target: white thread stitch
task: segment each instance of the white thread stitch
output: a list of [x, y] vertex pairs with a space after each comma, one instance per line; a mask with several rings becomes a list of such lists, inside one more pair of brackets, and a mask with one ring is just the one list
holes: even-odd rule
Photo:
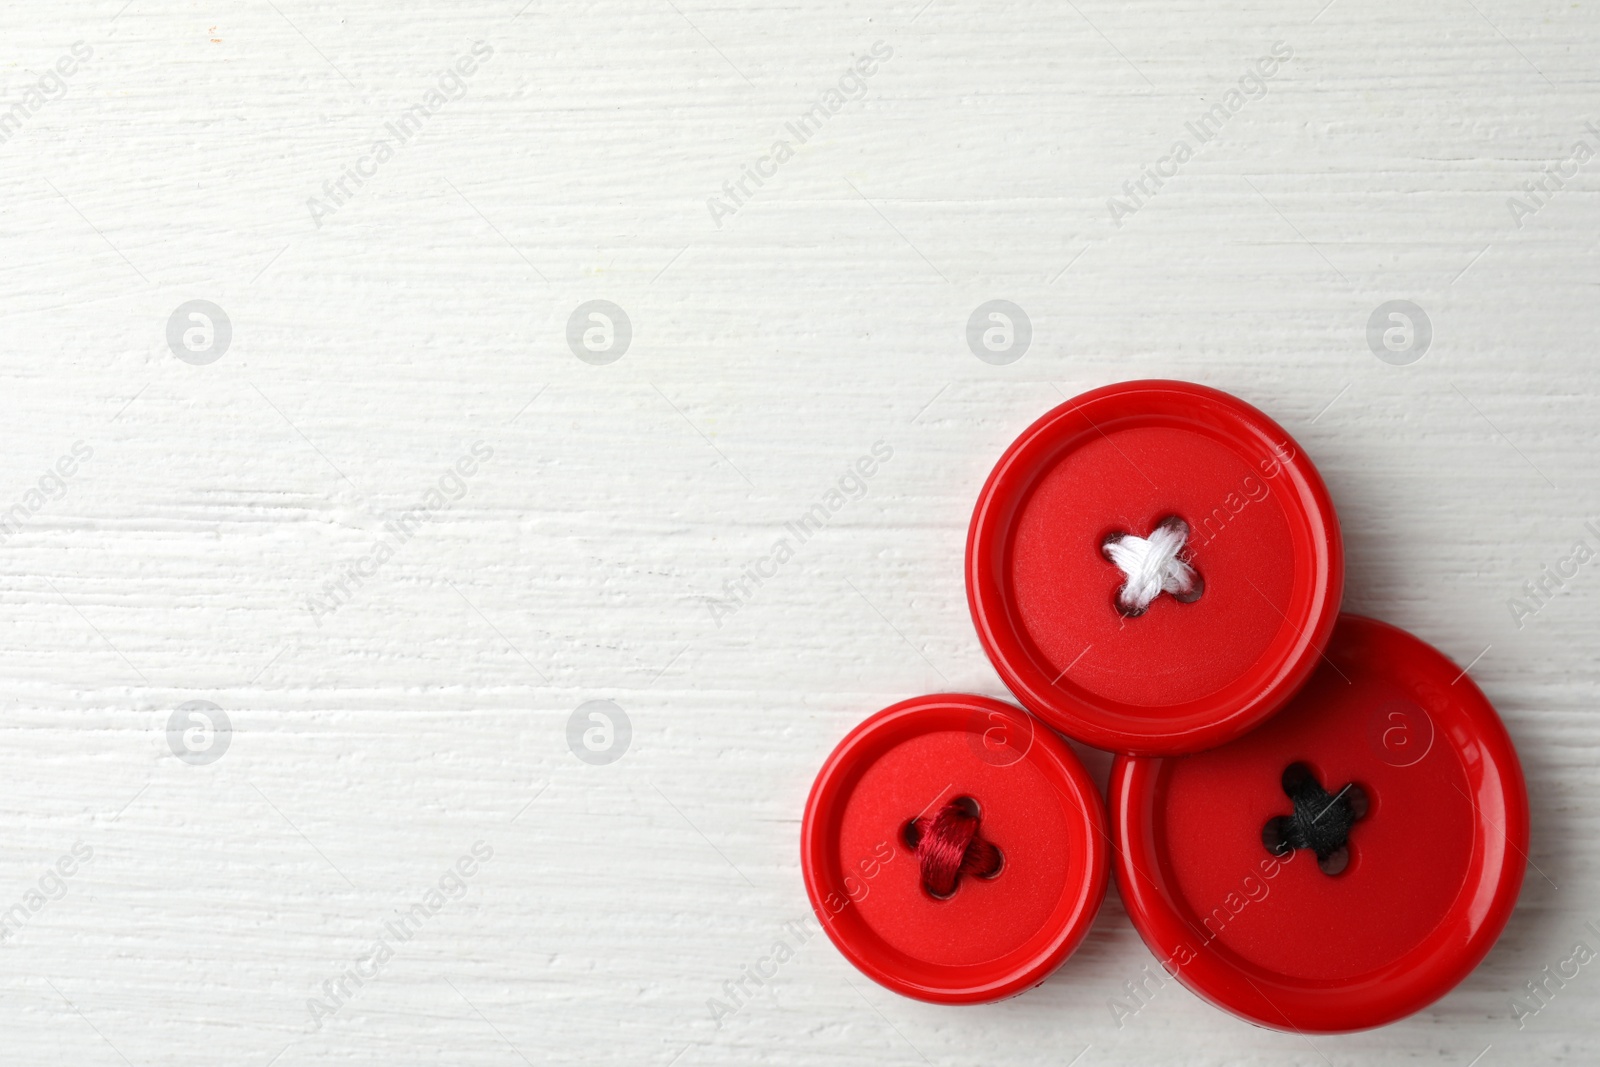
[[1102, 546], [1103, 554], [1125, 573], [1126, 580], [1117, 597], [1118, 606], [1127, 615], [1136, 616], [1144, 613], [1157, 596], [1165, 592], [1186, 603], [1195, 601], [1203, 590], [1203, 582], [1193, 568], [1180, 557], [1190, 531], [1184, 520], [1173, 517], [1165, 520], [1155, 528], [1148, 539], [1129, 534], [1112, 535]]

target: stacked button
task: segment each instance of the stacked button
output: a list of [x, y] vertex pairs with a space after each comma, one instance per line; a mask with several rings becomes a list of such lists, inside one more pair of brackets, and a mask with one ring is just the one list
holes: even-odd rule
[[1208, 752], [1169, 757], [1119, 757], [1110, 784], [1119, 891], [1135, 927], [1169, 972], [1202, 997], [1255, 1023], [1286, 1030], [1333, 1032], [1376, 1027], [1413, 1013], [1453, 988], [1486, 954], [1510, 917], [1522, 879], [1529, 833], [1525, 785], [1513, 745], [1492, 706], [1467, 676], [1440, 653], [1403, 630], [1350, 614], [1340, 619], [1322, 666], [1280, 714], [1250, 734]]
[[[980, 641], [1008, 686], [1027, 708], [1076, 740], [1112, 751], [1160, 754], [1206, 749], [1238, 736], [1276, 712], [1313, 670], [1337, 615], [1343, 587], [1343, 546], [1329, 495], [1313, 465], [1287, 433], [1256, 409], [1222, 392], [1184, 382], [1121, 383], [1083, 395], [1038, 419], [1002, 456], [979, 497], [968, 536], [966, 566], [969, 603]], [[1163, 547], [1173, 551], [1160, 588], [1139, 590], [1127, 570]]]
[[813, 907], [833, 943], [864, 973], [896, 992], [928, 1001], [965, 1004], [1002, 998], [1039, 984], [1068, 957], [1085, 935], [1105, 897], [1109, 844], [1102, 798], [1072, 750], [1024, 711], [985, 697], [947, 694], [911, 699], [877, 713], [852, 731], [828, 758], [812, 789], [803, 821], [802, 868]]
[[[1025, 710], [979, 696], [940, 695], [909, 700], [873, 715], [840, 743], [818, 776], [804, 815], [802, 857], [808, 894], [831, 939], [858, 969], [892, 990], [925, 1000], [962, 1004], [1011, 996], [1043, 981], [1081, 942], [1105, 894], [1108, 841], [1114, 840], [1117, 883], [1131, 920], [1164, 969], [1206, 1000], [1260, 1025], [1310, 1033], [1378, 1027], [1424, 1007], [1452, 989], [1492, 947], [1516, 903], [1529, 836], [1526, 791], [1513, 745], [1493, 708], [1462, 670], [1413, 636], [1375, 620], [1339, 615], [1344, 576], [1343, 544], [1327, 487], [1300, 446], [1268, 416], [1233, 396], [1191, 383], [1141, 380], [1091, 391], [1045, 414], [1006, 449], [980, 493], [968, 533], [965, 567], [969, 604], [981, 646]], [[1072, 750], [1052, 731], [1119, 754], [1112, 771], [1109, 839], [1102, 802]]]

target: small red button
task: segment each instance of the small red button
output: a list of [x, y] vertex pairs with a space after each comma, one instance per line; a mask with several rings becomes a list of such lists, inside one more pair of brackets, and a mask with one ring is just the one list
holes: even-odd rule
[[1113, 767], [1110, 790], [1121, 898], [1143, 939], [1167, 969], [1200, 996], [1255, 1023], [1283, 1030], [1336, 1032], [1378, 1027], [1419, 1010], [1453, 988], [1487, 953], [1509, 918], [1522, 880], [1529, 834], [1525, 784], [1513, 745], [1492, 706], [1467, 676], [1436, 650], [1398, 628], [1346, 614], [1335, 629], [1324, 664], [1285, 709], [1265, 725], [1228, 745], [1198, 754], [1167, 758], [1119, 757]]
[[1342, 541], [1330, 496], [1312, 463], [1283, 429], [1256, 409], [1219, 390], [1177, 381], [1136, 381], [1100, 388], [1060, 405], [1033, 424], [1006, 450], [981, 491], [970, 526], [966, 557], [967, 596], [979, 638], [1002, 677], [1024, 706], [1076, 740], [1115, 751], [1158, 755], [1196, 751], [1230, 741], [1274, 714], [1310, 675], [1333, 627], [1344, 589]]
[[[942, 694], [906, 700], [872, 716], [847, 735], [821, 768], [808, 800], [802, 828], [802, 869], [811, 904], [833, 943], [869, 978], [903, 995], [940, 1003], [971, 1003], [1001, 999], [1039, 984], [1071, 954], [1090, 927], [1106, 892], [1109, 844], [1102, 799], [1070, 747], [1024, 711], [982, 696]], [[935, 841], [954, 849], [942, 866]]]

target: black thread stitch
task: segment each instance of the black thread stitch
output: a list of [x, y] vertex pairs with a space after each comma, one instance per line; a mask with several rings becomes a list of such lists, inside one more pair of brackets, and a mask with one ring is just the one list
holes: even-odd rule
[[1366, 814], [1368, 805], [1366, 796], [1359, 786], [1351, 782], [1334, 795], [1327, 793], [1306, 764], [1294, 763], [1284, 771], [1281, 781], [1283, 790], [1293, 803], [1294, 813], [1288, 816], [1277, 816], [1267, 821], [1262, 830], [1262, 843], [1273, 855], [1284, 856], [1296, 849], [1311, 849], [1317, 855], [1319, 868], [1331, 876], [1342, 872], [1349, 863], [1348, 838], [1356, 822]]

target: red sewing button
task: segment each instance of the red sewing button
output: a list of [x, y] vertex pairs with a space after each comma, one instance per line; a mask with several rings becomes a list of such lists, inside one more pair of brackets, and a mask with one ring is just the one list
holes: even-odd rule
[[1439, 652], [1403, 631], [1370, 619], [1344, 614], [1334, 632], [1324, 663], [1284, 710], [1263, 726], [1226, 746], [1185, 757], [1118, 757], [1110, 787], [1120, 895], [1141, 936], [1167, 969], [1198, 995], [1255, 1023], [1283, 1030], [1337, 1032], [1377, 1027], [1423, 1008], [1453, 988], [1486, 955], [1510, 916], [1521, 884], [1529, 837], [1526, 789], [1515, 750], [1497, 714], [1470, 679]]
[[1235, 397], [1203, 386], [1173, 381], [1136, 381], [1100, 388], [1060, 405], [1033, 424], [1008, 448], [988, 478], [973, 513], [965, 556], [968, 600], [979, 638], [1002, 677], [1024, 706], [1070, 736], [1097, 747], [1140, 754], [1186, 753], [1222, 744], [1250, 730], [1281, 707], [1312, 671], [1333, 627], [1344, 588], [1342, 542], [1329, 494], [1309, 458], [1275, 422]]
[[1101, 797], [1069, 746], [1024, 711], [983, 696], [941, 694], [904, 701], [873, 715], [845, 737], [820, 770], [807, 803], [802, 830], [802, 870], [812, 906], [833, 943], [865, 975], [900, 994], [940, 1003], [972, 1003], [1003, 998], [1039, 984], [1071, 954], [1086, 933], [1100, 906], [1107, 886], [1109, 841]]

